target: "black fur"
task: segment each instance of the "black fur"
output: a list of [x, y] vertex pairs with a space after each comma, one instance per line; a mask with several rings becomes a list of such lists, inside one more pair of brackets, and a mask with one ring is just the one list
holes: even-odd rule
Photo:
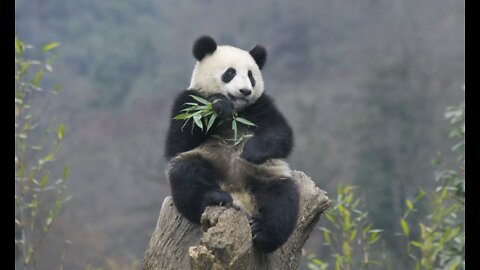
[[255, 181], [252, 190], [255, 197], [260, 214], [258, 217], [254, 217], [251, 221], [252, 235], [254, 244], [262, 250], [266, 252], [271, 252], [275, 250], [280, 246], [285, 243], [295, 227], [298, 214], [298, 205], [299, 197], [297, 188], [292, 179], [280, 179], [280, 180], [259, 186]]
[[185, 122], [182, 120], [173, 120], [172, 118], [181, 113], [180, 111], [185, 108], [183, 103], [192, 102], [197, 102], [189, 95], [199, 95], [195, 93], [190, 91], [182, 91], [177, 97], [174, 102], [173, 107], [171, 113], [169, 130], [167, 136], [165, 152], [165, 156], [168, 160], [180, 153], [188, 151], [193, 149], [198, 146], [206, 140], [207, 136], [204, 132], [197, 128], [191, 129], [189, 124], [186, 125], [182, 132], [181, 128]]
[[262, 69], [266, 61], [267, 57], [267, 52], [266, 50], [263, 46], [259, 45], [258, 45], [253, 48], [253, 49], [249, 51], [250, 55], [253, 57], [259, 68], [260, 69]]
[[251, 83], [252, 87], [255, 87], [256, 83], [256, 82], [250, 69], [248, 72], [248, 76]]
[[222, 77], [222, 81], [225, 83], [227, 83], [231, 81], [236, 75], [236, 70], [234, 68], [230, 67], [223, 73]]
[[255, 136], [249, 140], [245, 146], [241, 157], [255, 164], [260, 164], [271, 158], [286, 158], [290, 154], [293, 147], [293, 133], [291, 128], [283, 116], [275, 106], [271, 98], [264, 93], [257, 101], [240, 112], [239, 116], [247, 119], [258, 125], [254, 130]]
[[227, 205], [232, 202], [232, 198], [230, 194], [221, 190], [217, 183], [220, 181], [221, 177], [211, 164], [205, 160], [200, 156], [176, 162], [173, 166], [169, 173], [171, 190], [174, 203], [178, 211], [193, 223], [199, 224], [201, 215], [207, 206], [212, 205]]
[[[239, 112], [239, 116], [247, 119], [258, 125], [254, 130], [255, 136], [249, 140], [245, 147], [241, 157], [255, 164], [260, 164], [271, 158], [286, 158], [290, 154], [293, 147], [293, 133], [291, 128], [283, 116], [275, 106], [271, 98], [264, 93], [257, 101]], [[180, 110], [184, 109], [184, 103], [191, 102], [197, 102], [190, 95], [203, 96], [194, 90], [182, 91], [176, 99], [174, 103], [171, 115], [171, 122], [167, 137], [165, 152], [165, 157], [169, 159], [180, 153], [188, 151], [198, 146], [202, 143], [211, 135], [215, 134], [216, 129], [211, 129], [207, 135], [197, 127], [191, 130], [189, 123], [182, 132], [181, 128], [184, 124], [184, 120], [174, 120], [173, 117], [181, 113]], [[214, 104], [213, 108], [221, 117], [225, 118], [231, 116], [233, 111], [233, 103], [226, 97], [220, 94], [216, 94], [205, 98], [211, 101], [217, 99], [221, 100]], [[229, 125], [224, 125], [225, 128], [229, 128]]]
[[197, 39], [194, 43], [194, 45], [192, 51], [195, 58], [199, 61], [201, 61], [207, 54], [211, 54], [212, 53], [216, 50], [217, 46], [216, 41], [215, 43], [214, 39], [209, 36], [201, 36], [201, 37]]
[[[257, 247], [265, 252], [271, 252], [287, 241], [295, 226], [298, 213], [298, 190], [291, 179], [282, 179], [262, 184], [253, 178], [249, 182], [249, 188], [254, 196], [260, 214], [252, 218], [251, 223], [254, 242]], [[178, 211], [192, 222], [199, 223], [201, 215], [207, 205], [230, 205], [232, 201], [231, 195], [221, 190], [218, 184], [223, 178], [223, 173], [199, 155], [176, 161], [171, 166], [169, 176], [173, 199]], [[275, 106], [271, 98], [264, 94], [255, 102], [237, 113], [241, 116], [255, 123], [257, 127], [253, 129], [254, 135], [246, 144], [241, 157], [255, 164], [260, 164], [271, 158], [286, 158], [291, 152], [293, 145], [293, 132], [285, 119]], [[209, 136], [217, 134], [219, 128], [231, 128], [228, 124], [213, 128], [207, 134], [195, 127], [192, 134], [190, 128], [185, 128], [183, 132], [179, 129], [185, 121], [172, 119], [167, 139], [165, 156], [170, 159], [180, 153], [193, 149], [205, 141]], [[233, 104], [228, 98], [220, 94], [204, 97], [211, 101], [220, 99], [213, 108], [224, 117], [230, 117], [233, 111]], [[184, 103], [194, 101], [189, 95], [202, 95], [195, 90], [181, 92], [174, 103], [171, 118], [180, 113]]]

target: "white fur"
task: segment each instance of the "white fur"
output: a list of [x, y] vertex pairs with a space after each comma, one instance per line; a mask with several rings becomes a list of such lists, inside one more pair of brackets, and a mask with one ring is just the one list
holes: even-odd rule
[[[239, 91], [241, 89], [247, 89], [252, 91], [251, 95], [245, 97], [246, 100], [239, 99], [234, 101], [235, 107], [238, 109], [255, 101], [261, 96], [264, 90], [264, 82], [259, 68], [252, 56], [248, 52], [232, 46], [225, 45], [223, 46], [218, 46], [216, 50], [210, 55], [205, 56], [201, 61], [197, 62], [193, 71], [190, 84], [189, 89], [195, 89], [208, 96], [209, 95], [220, 93], [225, 95], [230, 94], [236, 97], [245, 98]], [[222, 75], [230, 66], [236, 70], [236, 76], [229, 82], [225, 84], [222, 80]], [[253, 88], [248, 76], [248, 70], [251, 70], [256, 83]]]

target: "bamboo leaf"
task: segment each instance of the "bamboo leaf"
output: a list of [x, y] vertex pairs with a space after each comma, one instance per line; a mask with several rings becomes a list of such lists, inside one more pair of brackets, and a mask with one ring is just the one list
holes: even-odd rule
[[58, 94], [59, 93], [61, 89], [61, 85], [60, 84], [56, 84], [54, 89], [53, 92], [54, 94]]
[[184, 120], [190, 117], [190, 115], [186, 113], [182, 113], [184, 114], [180, 114], [174, 117], [173, 119], [176, 120]]
[[246, 119], [238, 117], [235, 118], [236, 120], [237, 121], [248, 126], [257, 126], [254, 123]]
[[201, 103], [205, 105], [207, 105], [211, 103], [205, 99], [194, 95], [191, 95], [189, 96]]
[[418, 194], [414, 201], [416, 202], [421, 199], [426, 195], [426, 192], [422, 190], [421, 190], [419, 194], [419, 196]]
[[212, 126], [214, 122], [217, 117], [217, 115], [216, 114], [212, 114], [208, 122], [207, 127], [207, 133]]
[[48, 44], [44, 46], [41, 48], [42, 52], [46, 52], [51, 50], [59, 46], [61, 44], [58, 42], [55, 42]]
[[63, 140], [62, 139], [64, 135], [65, 129], [64, 124], [60, 124], [59, 128], [58, 129], [57, 136], [59, 140]]
[[19, 70], [19, 74], [22, 75], [27, 71], [30, 65], [30, 62], [26, 62], [22, 64]]
[[417, 247], [420, 248], [422, 247], [422, 244], [419, 242], [414, 241], [410, 241], [410, 245], [411, 243], [412, 245]]
[[412, 211], [413, 209], [413, 205], [411, 201], [407, 199], [406, 202], [406, 204], [408, 208], [408, 210]]
[[379, 234], [375, 232], [376, 233], [373, 233], [369, 236], [367, 240], [368, 244], [372, 244], [376, 242], [380, 239], [380, 235]]
[[63, 174], [63, 178], [64, 180], [68, 179], [70, 174], [69, 168], [66, 164], [64, 167]]
[[40, 185], [42, 188], [45, 187], [46, 184], [49, 178], [49, 173], [45, 174], [45, 175], [41, 181]]
[[23, 56], [24, 47], [22, 42], [17, 38], [15, 38], [15, 49], [16, 53], [22, 56]]
[[404, 221], [406, 220], [402, 218], [401, 221], [401, 226], [404, 233], [408, 238], [409, 235], [409, 227], [406, 221]]
[[41, 79], [42, 79], [43, 75], [43, 70], [39, 70], [35, 76], [35, 77], [33, 81], [33, 85], [37, 87], [38, 87]]
[[202, 130], [203, 130], [203, 125], [200, 119], [201, 119], [201, 116], [200, 115], [197, 115], [193, 116], [194, 123]]

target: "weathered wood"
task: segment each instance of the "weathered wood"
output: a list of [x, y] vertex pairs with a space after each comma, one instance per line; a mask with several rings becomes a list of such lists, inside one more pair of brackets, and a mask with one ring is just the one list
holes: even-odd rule
[[302, 248], [319, 219], [320, 215], [332, 204], [324, 191], [317, 188], [312, 180], [302, 172], [293, 170], [293, 178], [298, 186], [300, 194], [300, 210], [296, 228], [286, 243], [276, 251], [270, 254], [264, 254], [256, 249], [253, 245], [249, 223], [246, 216], [233, 208], [217, 207], [208, 207], [202, 216], [201, 226], [191, 224], [176, 211], [171, 197], [166, 198], [162, 206], [156, 228], [152, 236], [148, 247], [146, 251], [142, 267], [144, 270], [165, 269], [266, 269], [297, 269], [300, 263]]

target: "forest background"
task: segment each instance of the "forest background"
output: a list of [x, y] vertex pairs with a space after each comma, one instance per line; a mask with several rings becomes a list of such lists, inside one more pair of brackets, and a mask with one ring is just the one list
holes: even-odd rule
[[[64, 162], [70, 167], [67, 193], [72, 195], [53, 225], [45, 244], [38, 255], [38, 269], [56, 269], [63, 259], [66, 269], [104, 268], [109, 269], [134, 269], [141, 260], [156, 223], [160, 207], [169, 190], [164, 173], [166, 166], [163, 154], [172, 98], [188, 86], [195, 59], [191, 53], [192, 42], [200, 35], [209, 34], [220, 44], [230, 44], [248, 50], [259, 44], [266, 46], [269, 56], [263, 73], [266, 87], [295, 130], [295, 148], [289, 160], [292, 168], [304, 171], [335, 200], [339, 184], [357, 186], [358, 196], [366, 198], [364, 208], [375, 227], [382, 230], [381, 248], [388, 259], [384, 264], [397, 269], [409, 264], [401, 220], [408, 208], [404, 200], [416, 198], [420, 189], [427, 190], [435, 188], [433, 159], [442, 152], [445, 164], [455, 164], [457, 156], [449, 154], [453, 141], [448, 137], [452, 127], [444, 118], [446, 106], [459, 104], [465, 99], [462, 87], [465, 81], [465, 2], [458, 0], [396, 0], [316, 1], [256, 0], [234, 1], [205, 0], [201, 1], [142, 1], [95, 0], [72, 1], [53, 0], [35, 1], [15, 0], [15, 35], [37, 49], [52, 42], [59, 42], [52, 73], [44, 78], [45, 85], [62, 84], [61, 88], [41, 117], [63, 123], [66, 131], [52, 171], [64, 171]], [[305, 247], [305, 252], [327, 261], [331, 251], [323, 245], [323, 232], [315, 229]], [[422, 216], [421, 212], [411, 216], [413, 225]], [[419, 234], [418, 226], [411, 226], [412, 234]], [[325, 219], [321, 219], [318, 226], [325, 226]], [[32, 105], [42, 103], [39, 97]]]

